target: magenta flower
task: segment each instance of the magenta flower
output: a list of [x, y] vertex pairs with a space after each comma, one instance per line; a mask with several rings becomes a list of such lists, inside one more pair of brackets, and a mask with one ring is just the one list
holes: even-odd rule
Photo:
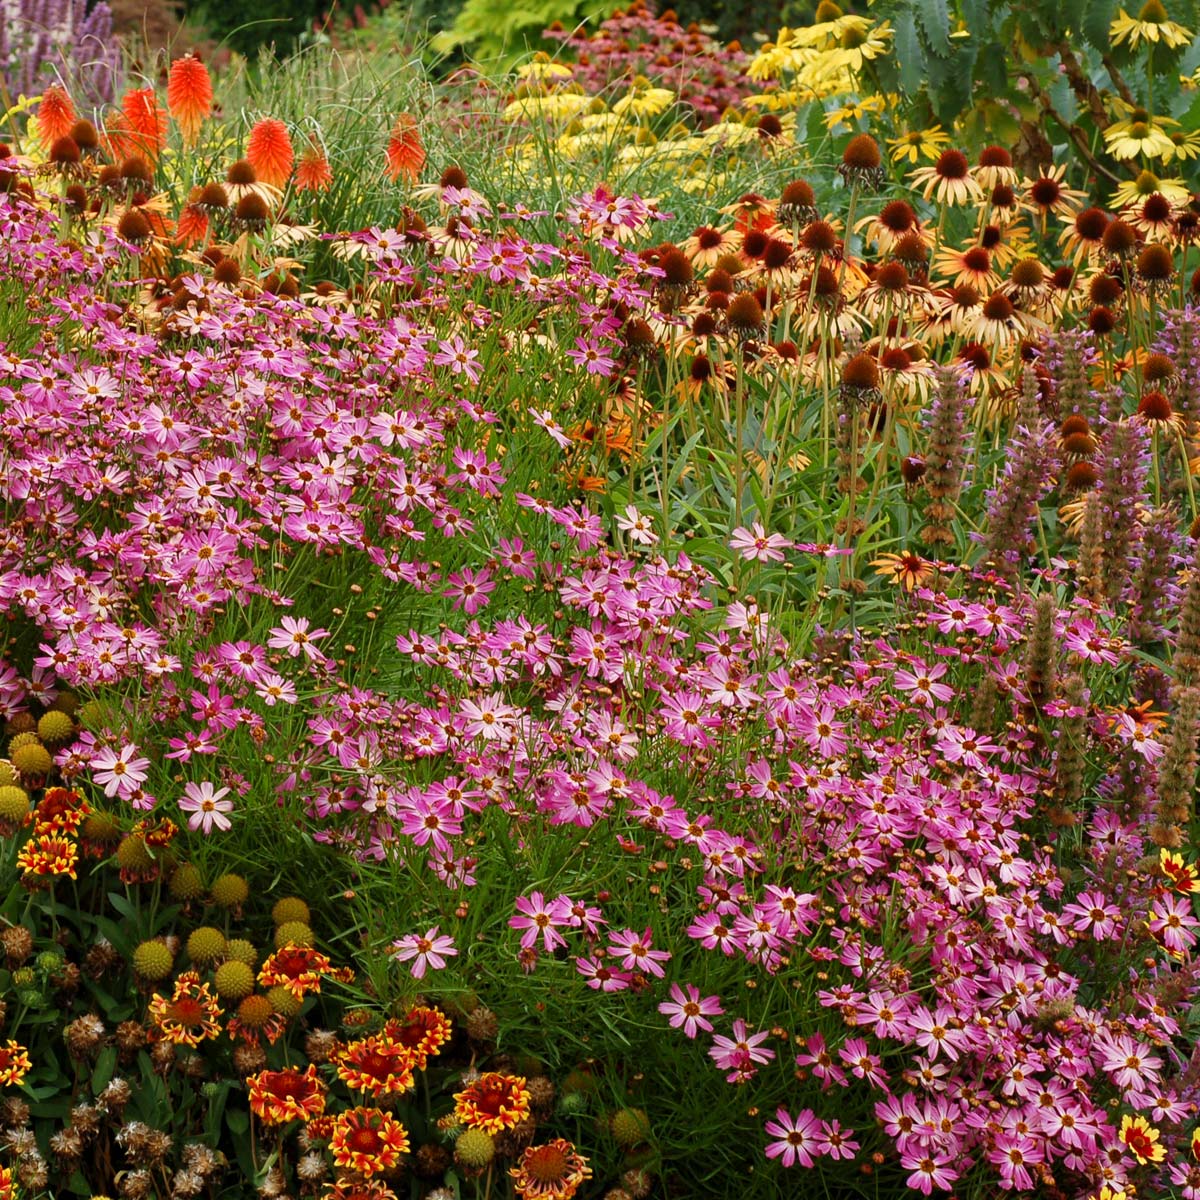
[[653, 949], [651, 930], [647, 927], [640, 936], [629, 928], [612, 934], [608, 949], [609, 953], [620, 958], [622, 967], [628, 970], [638, 970], [661, 978], [665, 973], [661, 964], [671, 960], [671, 954], [667, 951]]
[[541, 891], [534, 891], [527, 896], [518, 897], [515, 903], [517, 914], [509, 919], [509, 928], [523, 930], [521, 945], [524, 950], [532, 947], [541, 935], [545, 951], [551, 952], [558, 947], [566, 945], [566, 940], [557, 932], [557, 928], [570, 925], [569, 907], [563, 904], [561, 897], [547, 903]]
[[713, 1027], [707, 1016], [722, 1015], [723, 1011], [718, 996], [700, 997], [699, 989], [690, 983], [685, 985], [686, 991], [674, 982], [670, 987], [671, 999], [658, 1004], [658, 1011], [671, 1017], [669, 1023], [672, 1028], [682, 1028], [688, 1039], [694, 1039], [699, 1031], [711, 1032]]
[[279, 627], [272, 628], [269, 632], [268, 646], [274, 649], [284, 650], [292, 657], [298, 657], [302, 653], [311, 660], [322, 660], [324, 656], [314, 643], [318, 640], [327, 636], [329, 631], [324, 629], [309, 630], [310, 623], [307, 618], [296, 619], [289, 616], [284, 616]]
[[766, 1121], [765, 1130], [775, 1141], [768, 1143], [765, 1152], [769, 1159], [780, 1159], [781, 1165], [788, 1168], [798, 1165], [808, 1168], [814, 1166], [815, 1156], [820, 1154], [820, 1141], [821, 1123], [811, 1110], [805, 1108], [794, 1119], [785, 1108], [780, 1107], [776, 1111], [775, 1121]]
[[411, 963], [410, 971], [413, 979], [421, 979], [429, 968], [440, 970], [446, 966], [447, 958], [459, 955], [450, 935], [440, 935], [438, 926], [434, 926], [426, 931], [424, 935], [408, 934], [392, 942], [393, 955], [398, 961]]

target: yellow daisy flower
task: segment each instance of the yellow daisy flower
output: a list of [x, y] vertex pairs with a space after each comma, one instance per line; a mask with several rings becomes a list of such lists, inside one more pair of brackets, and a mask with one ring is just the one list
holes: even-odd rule
[[1169, 118], [1153, 118], [1140, 109], [1125, 120], [1115, 123], [1104, 131], [1104, 140], [1109, 153], [1118, 160], [1126, 160], [1142, 155], [1152, 158], [1164, 158], [1174, 153], [1175, 146], [1169, 135], [1162, 126]]
[[1110, 42], [1114, 47], [1127, 42], [1131, 49], [1136, 49], [1138, 42], [1143, 41], [1152, 45], [1161, 42], [1169, 48], [1175, 48], [1189, 44], [1193, 36], [1191, 31], [1171, 20], [1161, 0], [1146, 0], [1136, 18], [1131, 18], [1123, 8], [1119, 10], [1118, 15], [1112, 22], [1109, 30]]
[[674, 103], [676, 99], [675, 93], [668, 89], [655, 87], [638, 81], [634, 89], [614, 102], [611, 110], [621, 116], [628, 115], [639, 118], [658, 116]]
[[825, 123], [828, 130], [832, 132], [837, 130], [841, 127], [854, 128], [863, 117], [882, 112], [885, 105], [885, 98], [880, 95], [872, 95], [860, 100], [851, 100], [826, 114]]
[[944, 148], [950, 145], [949, 135], [944, 132], [938, 123], [928, 129], [911, 131], [896, 138], [887, 138], [888, 144], [891, 148], [891, 158], [893, 162], [907, 161], [914, 166], [921, 156], [931, 161], [936, 161]]
[[1140, 173], [1136, 179], [1124, 181], [1117, 187], [1113, 195], [1114, 208], [1123, 209], [1140, 203], [1151, 195], [1160, 194], [1174, 204], [1182, 204], [1187, 202], [1190, 196], [1189, 190], [1181, 178], [1161, 179], [1146, 169]]

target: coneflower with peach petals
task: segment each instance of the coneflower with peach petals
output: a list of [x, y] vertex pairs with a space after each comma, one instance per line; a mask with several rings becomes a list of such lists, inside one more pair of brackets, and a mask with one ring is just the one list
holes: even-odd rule
[[252, 165], [260, 180], [272, 186], [282, 188], [290, 177], [295, 158], [293, 147], [285, 123], [277, 118], [262, 118], [251, 128], [247, 144], [246, 160]]
[[207, 67], [192, 53], [173, 62], [169, 75], [167, 91], [168, 110], [181, 131], [185, 145], [191, 146], [196, 140], [201, 127], [212, 111], [213, 97], [212, 83]]

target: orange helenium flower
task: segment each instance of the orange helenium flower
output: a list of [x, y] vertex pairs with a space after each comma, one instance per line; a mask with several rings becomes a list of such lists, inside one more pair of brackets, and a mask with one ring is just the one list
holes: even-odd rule
[[157, 1030], [157, 1036], [174, 1044], [195, 1047], [203, 1040], [218, 1036], [221, 1031], [218, 1020], [223, 1013], [207, 983], [202, 983], [196, 971], [188, 971], [179, 976], [170, 1000], [156, 992], [150, 1001], [149, 1012]]
[[462, 1092], [455, 1094], [455, 1117], [470, 1128], [480, 1129], [490, 1134], [496, 1134], [514, 1128], [529, 1114], [530, 1095], [524, 1078], [496, 1072], [489, 1072], [482, 1075]]
[[306, 1120], [319, 1116], [324, 1112], [325, 1088], [317, 1074], [316, 1067], [311, 1065], [303, 1072], [293, 1068], [276, 1071], [264, 1071], [247, 1078], [250, 1106], [253, 1113], [268, 1124], [281, 1124], [295, 1119]]
[[294, 151], [285, 123], [275, 118], [263, 118], [252, 127], [247, 143], [246, 160], [252, 165], [260, 180], [275, 187], [283, 187], [290, 177], [294, 161]]
[[331, 186], [333, 179], [331, 168], [327, 158], [319, 144], [311, 140], [301, 156], [296, 169], [296, 187], [298, 191], [325, 191]]
[[24, 1047], [10, 1039], [4, 1046], [0, 1046], [0, 1086], [14, 1086], [20, 1084], [31, 1067], [31, 1061]]
[[358, 1107], [344, 1112], [337, 1117], [330, 1142], [330, 1149], [337, 1166], [355, 1171], [364, 1176], [389, 1171], [399, 1163], [401, 1155], [408, 1151], [410, 1145], [405, 1126], [387, 1113], [375, 1108]]
[[72, 102], [65, 90], [59, 84], [52, 84], [43, 93], [34, 122], [36, 127], [39, 140], [45, 148], [49, 148], [57, 139], [68, 135], [78, 119]]
[[411, 184], [415, 182], [426, 160], [426, 155], [415, 119], [407, 114], [401, 114], [392, 129], [386, 149], [386, 174], [393, 183], [403, 177]]
[[168, 114], [161, 107], [154, 89], [144, 88], [128, 91], [122, 101], [122, 111], [125, 121], [128, 140], [133, 153], [143, 154], [153, 165], [165, 145], [168, 126]]
[[411, 1054], [414, 1067], [419, 1070], [425, 1069], [428, 1058], [438, 1053], [440, 1049], [452, 1036], [453, 1026], [447, 1017], [437, 1009], [421, 1006], [417, 1006], [410, 1010], [403, 1019], [394, 1018], [385, 1023], [381, 1036], [406, 1048]]
[[196, 139], [203, 123], [211, 113], [213, 100], [212, 83], [206, 66], [194, 55], [190, 54], [173, 62], [170, 72], [167, 91], [168, 110], [180, 128], [185, 145], [191, 145]]
[[565, 1139], [558, 1138], [546, 1144], [529, 1147], [525, 1150], [519, 1163], [509, 1171], [517, 1195], [523, 1200], [570, 1200], [582, 1182], [591, 1176], [591, 1170], [585, 1158], [577, 1153], [575, 1146]]
[[414, 1054], [408, 1048], [383, 1036], [377, 1036], [356, 1041], [347, 1046], [337, 1061], [337, 1075], [352, 1089], [368, 1092], [374, 1097], [406, 1091], [413, 1085]]

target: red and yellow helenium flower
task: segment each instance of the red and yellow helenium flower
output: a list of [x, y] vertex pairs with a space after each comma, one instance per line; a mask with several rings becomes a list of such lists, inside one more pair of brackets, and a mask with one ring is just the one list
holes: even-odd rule
[[329, 958], [310, 947], [287, 946], [271, 955], [263, 964], [259, 973], [259, 983], [265, 987], [284, 986], [298, 999], [302, 999], [307, 992], [320, 993], [322, 975], [331, 973], [331, 964]]
[[524, 1078], [491, 1071], [482, 1075], [465, 1089], [455, 1095], [455, 1116], [465, 1125], [493, 1135], [513, 1128], [529, 1114], [530, 1097]]
[[451, 1037], [453, 1028], [448, 1018], [436, 1008], [417, 1006], [410, 1010], [402, 1019], [394, 1018], [386, 1023], [381, 1035], [410, 1051], [413, 1057], [413, 1067], [418, 1070], [424, 1070], [429, 1057], [438, 1053], [440, 1049]]
[[329, 1148], [337, 1166], [366, 1175], [388, 1172], [399, 1164], [400, 1157], [410, 1149], [408, 1135], [403, 1125], [387, 1113], [375, 1108], [359, 1107], [341, 1113], [335, 1122]]
[[413, 1085], [414, 1054], [408, 1048], [384, 1036], [376, 1036], [350, 1043], [337, 1061], [337, 1075], [352, 1089], [368, 1092], [374, 1097], [406, 1091]]
[[1162, 847], [1160, 851], [1160, 869], [1170, 882], [1173, 889], [1182, 894], [1189, 894], [1200, 892], [1200, 878], [1194, 865], [1186, 862], [1181, 855]]
[[59, 834], [39, 834], [27, 842], [18, 855], [17, 864], [26, 876], [41, 876], [45, 877], [66, 876], [75, 880], [78, 857], [77, 846], [70, 838]]
[[75, 834], [91, 811], [90, 805], [76, 792], [62, 787], [48, 788], [34, 811], [34, 834]]
[[1140, 1164], [1159, 1162], [1166, 1157], [1166, 1148], [1160, 1144], [1160, 1133], [1142, 1116], [1126, 1116], [1122, 1120], [1119, 1137]]
[[150, 1001], [149, 1010], [159, 1037], [176, 1044], [194, 1047], [207, 1038], [214, 1038], [222, 1031], [218, 1022], [222, 1012], [207, 983], [201, 982], [198, 972], [188, 971], [178, 977], [171, 999], [155, 993]]
[[14, 1086], [20, 1084], [31, 1067], [31, 1061], [25, 1048], [13, 1040], [8, 1040], [4, 1046], [0, 1046], [0, 1086]]
[[573, 1144], [565, 1139], [559, 1138], [545, 1144], [525, 1149], [520, 1162], [508, 1172], [514, 1182], [514, 1189], [521, 1200], [570, 1200], [582, 1182], [592, 1174], [586, 1159], [578, 1154]]
[[247, 1078], [250, 1106], [253, 1113], [268, 1124], [281, 1124], [294, 1119], [306, 1120], [323, 1114], [325, 1102], [325, 1087], [317, 1074], [316, 1067], [311, 1064], [304, 1072], [291, 1068], [278, 1071], [264, 1071]]

